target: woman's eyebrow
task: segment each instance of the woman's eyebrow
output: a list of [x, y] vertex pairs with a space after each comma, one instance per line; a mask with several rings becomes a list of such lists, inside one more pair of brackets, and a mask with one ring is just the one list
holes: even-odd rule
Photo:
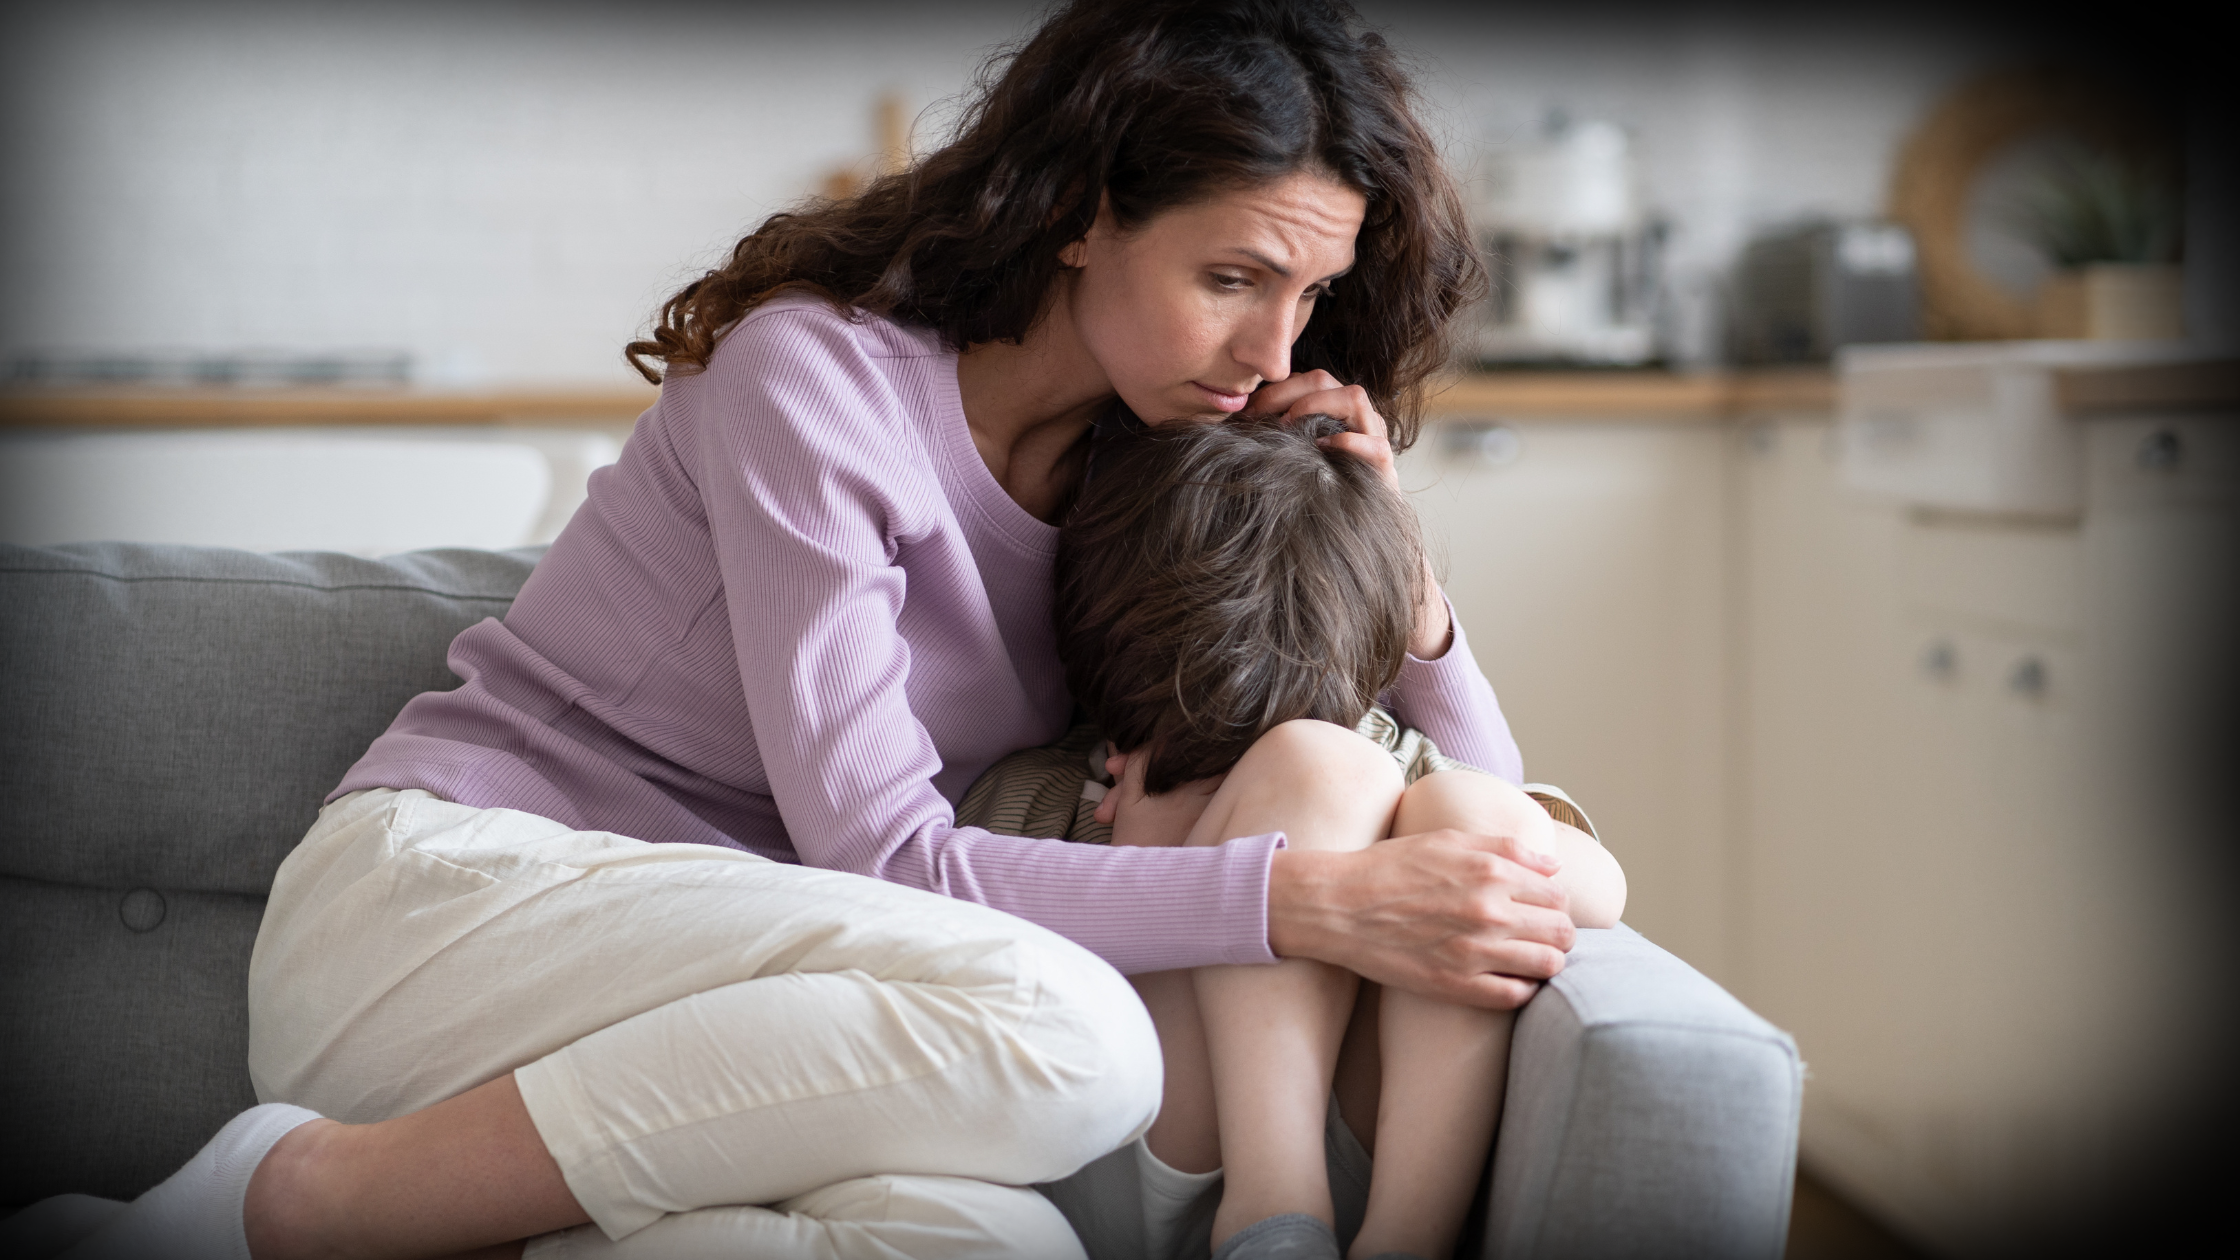
[[[1257, 250], [1240, 246], [1232, 246], [1230, 252], [1246, 256], [1280, 277], [1287, 279], [1292, 278], [1293, 273], [1290, 269]], [[1344, 276], [1354, 268], [1350, 262], [1346, 267], [1323, 278], [1321, 282], [1327, 282]]]

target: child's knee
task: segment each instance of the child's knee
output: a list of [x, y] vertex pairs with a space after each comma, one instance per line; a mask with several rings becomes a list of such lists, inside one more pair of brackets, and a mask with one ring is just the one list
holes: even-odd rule
[[1395, 834], [1411, 834], [1443, 828], [1544, 840], [1552, 834], [1552, 822], [1545, 810], [1519, 787], [1497, 777], [1470, 769], [1447, 769], [1425, 774], [1403, 792], [1395, 825]]
[[1297, 719], [1279, 724], [1260, 737], [1246, 754], [1246, 758], [1279, 759], [1295, 772], [1312, 776], [1335, 775], [1352, 787], [1368, 789], [1388, 789], [1396, 796], [1403, 786], [1398, 762], [1381, 746], [1350, 729], [1328, 722], [1311, 719]]

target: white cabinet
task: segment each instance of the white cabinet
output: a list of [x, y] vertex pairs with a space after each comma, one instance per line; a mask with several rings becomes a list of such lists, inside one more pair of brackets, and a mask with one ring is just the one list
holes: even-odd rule
[[[2069, 521], [1939, 513], [1860, 495], [1840, 485], [1829, 422], [1799, 418], [1765, 426], [1743, 445], [1736, 485], [1743, 518], [1735, 630], [1747, 659], [1738, 680], [1740, 932], [1734, 985], [1745, 1000], [1796, 1035], [1811, 1067], [1802, 1152], [1815, 1171], [1906, 1230], [1952, 1254], [2004, 1254], [2019, 1243], [2053, 1244], [2083, 1221], [2106, 1221], [2163, 1171], [2155, 1164], [2214, 1082], [2198, 1059], [2216, 1043], [2204, 1018], [2224, 1006], [2208, 820], [2186, 810], [2176, 696], [2231, 696], [2231, 591], [2236, 433], [2231, 420], [2151, 416], [2083, 422], [2088, 482], [2082, 515]], [[2158, 441], [2189, 453], [2172, 467], [2154, 464]]]
[[1729, 888], [1726, 758], [1728, 682], [1724, 608], [1730, 569], [1726, 539], [1729, 434], [1716, 421], [1512, 419], [1495, 428], [1471, 421], [1434, 425], [1401, 464], [1446, 589], [1524, 751], [1527, 776], [1566, 787], [1588, 810], [1630, 875], [1629, 923], [1715, 977], [1726, 973]]
[[1434, 425], [1401, 465], [1454, 602], [1525, 752], [1528, 775], [1565, 785], [1592, 811], [1630, 875], [1628, 920], [1795, 1034], [1809, 1066], [1802, 1155], [1816, 1173], [1896, 1227], [1953, 1256], [2055, 1251], [2077, 1224], [2151, 1202], [2191, 1152], [2172, 1141], [2218, 1095], [2235, 977], [2226, 874], [2232, 827], [2203, 803], [2231, 777], [2229, 730], [2240, 703], [2240, 420], [2226, 414], [2108, 410], [2063, 419], [2082, 471], [2079, 512], [2017, 516], [1908, 505], [1846, 484], [1836, 417], [1822, 409], [1723, 421], [1506, 417], [1500, 429], [1451, 420]]

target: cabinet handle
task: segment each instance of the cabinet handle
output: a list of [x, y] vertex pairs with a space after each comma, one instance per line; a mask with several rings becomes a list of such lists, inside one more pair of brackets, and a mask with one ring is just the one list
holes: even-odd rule
[[1939, 681], [1949, 681], [1956, 675], [1959, 663], [1957, 650], [1951, 642], [1940, 639], [1931, 642], [1923, 650], [1920, 656], [1920, 668], [1929, 676]]
[[1446, 425], [1441, 442], [1444, 453], [1451, 458], [1473, 458], [1486, 464], [1498, 467], [1513, 464], [1522, 456], [1522, 436], [1514, 427], [1495, 421], [1455, 421]]
[[2161, 472], [2175, 470], [2183, 464], [2185, 456], [2184, 442], [2180, 434], [2174, 430], [2158, 429], [2141, 439], [2135, 456], [2137, 465], [2142, 471]]
[[2028, 656], [2016, 663], [2008, 678], [2008, 688], [2018, 695], [2033, 699], [2041, 698], [2048, 688], [2050, 681], [2049, 671], [2043, 660], [2035, 656]]

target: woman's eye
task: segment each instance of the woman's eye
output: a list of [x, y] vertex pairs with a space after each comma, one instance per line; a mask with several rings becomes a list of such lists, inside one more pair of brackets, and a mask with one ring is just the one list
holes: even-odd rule
[[1212, 279], [1216, 286], [1226, 291], [1237, 291], [1249, 286], [1250, 282], [1248, 278], [1243, 276], [1223, 273], [1212, 273]]
[[1315, 301], [1330, 296], [1331, 291], [1328, 286], [1314, 286], [1304, 291], [1301, 296], [1301, 301]]

